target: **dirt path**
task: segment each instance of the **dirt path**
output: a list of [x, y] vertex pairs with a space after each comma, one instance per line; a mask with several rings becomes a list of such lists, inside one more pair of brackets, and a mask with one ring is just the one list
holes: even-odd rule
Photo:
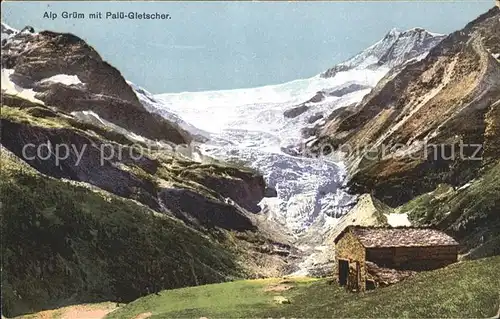
[[16, 319], [30, 318], [31, 319], [98, 319], [102, 319], [109, 313], [117, 309], [116, 303], [106, 302], [108, 303], [93, 304], [89, 304], [70, 306], [58, 309], [52, 310], [43, 311], [38, 313], [20, 317], [16, 317]]
[[148, 313], [144, 313], [137, 315], [139, 316], [137, 316], [132, 319], [144, 319], [148, 318], [153, 314], [150, 312], [146, 312]]

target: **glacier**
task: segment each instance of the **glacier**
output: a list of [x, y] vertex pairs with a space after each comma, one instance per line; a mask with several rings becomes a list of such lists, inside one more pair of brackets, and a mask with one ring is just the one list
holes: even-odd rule
[[[278, 225], [307, 256], [302, 265], [307, 268], [314, 264], [315, 254], [323, 250], [328, 231], [334, 228], [338, 221], [356, 202], [357, 196], [345, 192], [346, 170], [340, 159], [326, 156], [310, 158], [285, 152], [286, 148], [304, 146], [310, 139], [302, 133], [302, 129], [324, 124], [327, 117], [336, 109], [357, 104], [393, 67], [423, 58], [431, 48], [444, 37], [416, 28], [402, 32], [391, 30], [383, 39], [352, 58], [316, 76], [280, 84], [251, 88], [213, 91], [152, 94], [130, 82], [140, 100], [151, 112], [155, 112], [174, 122], [195, 136], [196, 148], [204, 155], [221, 160], [243, 164], [261, 172], [269, 186], [276, 189], [277, 197], [265, 198], [260, 202], [261, 214]], [[300, 106], [302, 111], [289, 117], [283, 115], [286, 111]], [[307, 274], [307, 270], [301, 269], [301, 274]], [[331, 94], [327, 92], [342, 92], [339, 94]]]
[[346, 106], [360, 101], [371, 90], [367, 88], [352, 92], [339, 97], [329, 97], [317, 103], [308, 103], [310, 107], [307, 111], [292, 119], [285, 118], [283, 113], [290, 108], [308, 100], [320, 90], [335, 90], [354, 83], [367, 87], [373, 87], [390, 69], [383, 67], [373, 70], [359, 69], [342, 72], [331, 78], [323, 78], [319, 75], [309, 78], [286, 83], [255, 88], [201, 92], [189, 92], [153, 95], [131, 83], [139, 98], [150, 110], [178, 123], [184, 129], [207, 138], [197, 146], [204, 155], [231, 162], [241, 163], [260, 171], [263, 175], [268, 185], [277, 190], [277, 198], [263, 198], [260, 204], [263, 214], [283, 227], [291, 237], [298, 238], [312, 225], [323, 229], [327, 225], [334, 225], [336, 219], [343, 215], [356, 198], [344, 192], [345, 170], [342, 163], [327, 157], [321, 158], [308, 158], [286, 154], [282, 151], [283, 147], [305, 143], [301, 133], [301, 128], [311, 125], [307, 120], [312, 116], [319, 113], [327, 115], [336, 108]]
[[[353, 205], [357, 197], [347, 194], [344, 190], [346, 171], [341, 161], [331, 157], [310, 158], [295, 156], [283, 151], [286, 147], [304, 145], [308, 140], [302, 135], [301, 130], [319, 124], [335, 109], [358, 103], [393, 67], [409, 60], [422, 59], [428, 51], [444, 37], [419, 28], [403, 31], [391, 30], [382, 39], [359, 54], [327, 71], [310, 78], [297, 80], [281, 84], [250, 88], [213, 91], [152, 94], [130, 82], [140, 100], [149, 110], [177, 123], [183, 128], [202, 139], [198, 139], [198, 147], [202, 154], [226, 161], [241, 163], [260, 171], [270, 186], [276, 189], [277, 197], [263, 199], [260, 205], [266, 217], [276, 222], [296, 239], [310, 230], [311, 225], [323, 232], [325, 227], [333, 227], [338, 219]], [[300, 105], [305, 105], [303, 112], [290, 118], [284, 116], [284, 112]], [[346, 92], [340, 96], [325, 94], [323, 99], [314, 100], [310, 98], [321, 92]], [[351, 86], [358, 89], [341, 91]]]

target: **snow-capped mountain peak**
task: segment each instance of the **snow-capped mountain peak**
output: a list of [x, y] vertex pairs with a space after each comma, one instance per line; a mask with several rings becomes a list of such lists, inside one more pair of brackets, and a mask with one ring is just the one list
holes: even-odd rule
[[393, 28], [386, 34], [385, 38], [392, 37], [396, 37], [401, 33], [397, 28]]
[[1, 25], [1, 40], [7, 39], [11, 36], [18, 33], [19, 31], [13, 28], [2, 22]]
[[399, 65], [411, 59], [425, 56], [429, 50], [442, 40], [446, 36], [439, 34], [430, 32], [422, 28], [417, 27], [404, 31], [400, 31], [395, 28], [391, 29], [381, 40], [366, 49], [348, 60], [334, 66], [321, 74], [322, 77], [327, 78], [333, 77], [339, 72], [355, 69], [367, 68], [371, 69], [383, 66], [391, 68]]
[[422, 28], [414, 28], [399, 33], [390, 47], [385, 52], [378, 62], [379, 65], [385, 65], [390, 67], [394, 67], [419, 56], [427, 54], [427, 52], [444, 38], [444, 35], [432, 33]]

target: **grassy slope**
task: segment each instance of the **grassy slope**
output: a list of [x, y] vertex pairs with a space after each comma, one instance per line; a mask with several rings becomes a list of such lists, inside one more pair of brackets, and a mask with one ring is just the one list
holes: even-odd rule
[[469, 186], [454, 190], [444, 185], [439, 186], [434, 192], [422, 195], [398, 208], [397, 212], [406, 213], [415, 225], [436, 225], [440, 228], [448, 230], [460, 239], [465, 248], [473, 248], [477, 250], [470, 256], [475, 258], [500, 254], [500, 208], [500, 160], [481, 171], [481, 176], [471, 182]]
[[[215, 160], [201, 164], [144, 141], [137, 143], [145, 146], [146, 156], [159, 165], [155, 172], [147, 172], [130, 161], [120, 163], [119, 169], [129, 172], [147, 185], [154, 185], [153, 190], [133, 187], [128, 200], [98, 189], [85, 184], [57, 180], [41, 174], [14, 156], [2, 154], [1, 163], [0, 201], [4, 201], [4, 222], [2, 232], [6, 239], [4, 269], [11, 276], [3, 281], [6, 293], [2, 304], [7, 313], [18, 314], [75, 303], [109, 300], [129, 301], [156, 290], [215, 282], [245, 276], [254, 271], [253, 263], [247, 261], [242, 265], [242, 256], [254, 256], [252, 249], [268, 240], [257, 233], [249, 232], [239, 236], [217, 229], [204, 229], [205, 224], [187, 226], [175, 219], [160, 216], [137, 202], [150, 205], [148, 194], [155, 194], [159, 188], [185, 189], [203, 196], [198, 200], [190, 201], [192, 210], [211, 216], [212, 211], [203, 211], [197, 205], [208, 199], [224, 206], [223, 198], [234, 195], [248, 201], [256, 198], [262, 185], [257, 171], [235, 164], [229, 164]], [[24, 125], [27, 129], [27, 136], [19, 134], [17, 143], [23, 143], [29, 134], [44, 134], [64, 129], [61, 136], [69, 131], [94, 141], [122, 145], [124, 153], [128, 153], [128, 147], [135, 142], [127, 136], [108, 128], [80, 121], [61, 111], [6, 94], [9, 104], [1, 106], [0, 119]], [[260, 238], [255, 244], [245, 242], [245, 236]], [[101, 245], [103, 238], [107, 246]]]
[[[392, 286], [375, 290], [364, 294], [353, 294], [345, 291], [334, 283], [329, 286], [325, 280], [303, 280], [293, 283], [294, 289], [281, 292], [265, 292], [265, 287], [280, 280], [238, 281], [234, 282], [163, 291], [158, 295], [152, 295], [141, 298], [108, 315], [108, 319], [133, 318], [141, 313], [152, 312], [151, 318], [192, 318], [204, 316], [211, 318], [258, 317], [313, 317], [318, 318], [339, 317], [490, 317], [496, 313], [500, 304], [500, 278], [497, 271], [500, 266], [500, 256], [490, 258], [459, 263], [436, 271], [420, 273], [416, 277]], [[272, 298], [277, 295], [288, 297], [292, 304], [275, 304]]]
[[235, 263], [235, 258], [230, 252], [203, 235], [187, 227], [182, 223], [166, 216], [162, 216], [133, 201], [123, 199], [106, 192], [55, 179], [42, 175], [3, 149], [1, 155], [0, 200], [2, 204], [3, 265], [2, 282], [2, 307], [5, 315], [14, 315], [72, 303], [93, 302], [101, 300], [132, 300], [164, 284], [172, 288], [227, 280], [239, 274], [239, 268]]

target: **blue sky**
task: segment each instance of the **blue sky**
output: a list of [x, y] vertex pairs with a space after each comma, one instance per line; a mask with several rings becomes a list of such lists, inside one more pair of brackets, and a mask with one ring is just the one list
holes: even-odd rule
[[[47, 29], [62, 32], [71, 32], [83, 38], [97, 50], [103, 58], [119, 69], [126, 78], [154, 93], [227, 89], [250, 87], [281, 83], [296, 79], [310, 77], [349, 57], [377, 41], [392, 28], [404, 29], [423, 27], [433, 32], [448, 33], [461, 28], [467, 23], [493, 6], [494, 1], [398, 2], [123, 2], [15, 2], [2, 2], [2, 21], [18, 29], [30, 24], [37, 30]], [[63, 11], [84, 13], [128, 11], [168, 13], [173, 17], [169, 20], [73, 20], [60, 18]], [[54, 20], [43, 18], [44, 12], [54, 12], [60, 16]]]

